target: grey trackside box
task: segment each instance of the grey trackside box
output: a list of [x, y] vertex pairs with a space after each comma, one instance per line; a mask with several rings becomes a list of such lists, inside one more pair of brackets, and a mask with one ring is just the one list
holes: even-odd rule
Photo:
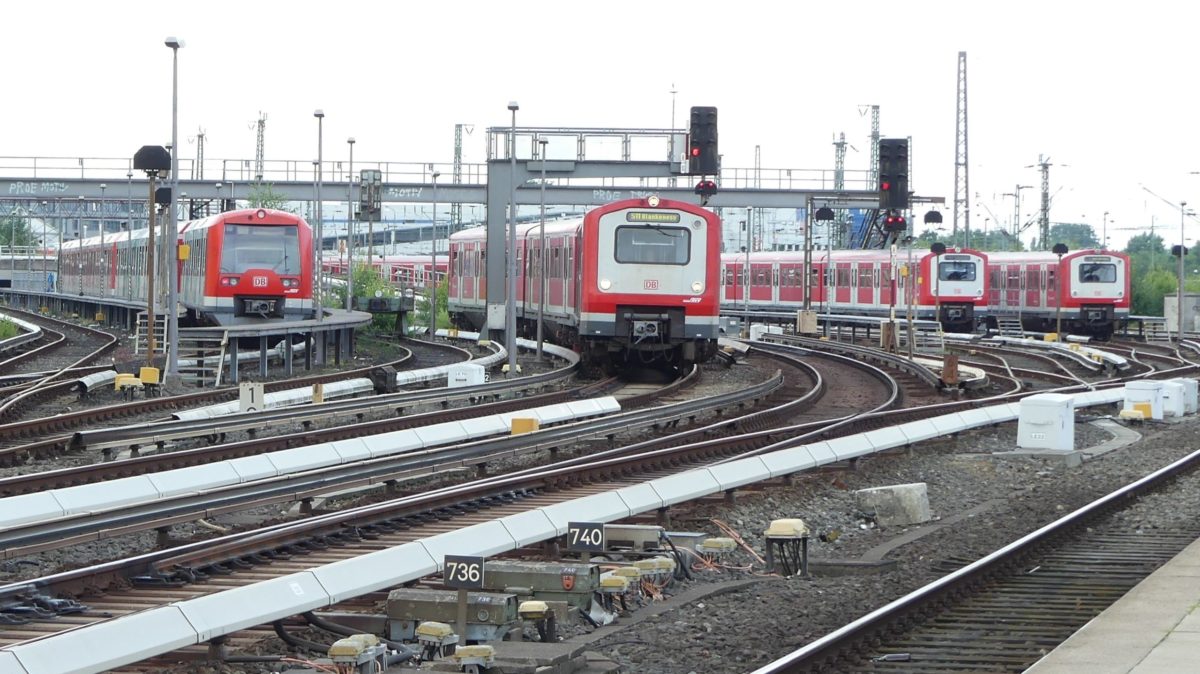
[[[415, 638], [415, 629], [421, 622], [430, 621], [441, 622], [456, 626], [458, 591], [414, 588], [399, 588], [389, 592], [386, 610], [389, 621], [389, 638], [396, 640], [411, 640]], [[481, 592], [468, 592], [467, 639], [473, 641], [486, 641], [497, 640], [518, 621], [518, 599], [512, 594]], [[487, 574], [491, 574], [492, 563], [488, 563]]]
[[564, 601], [575, 607], [583, 606], [589, 602], [592, 594], [599, 589], [600, 579], [599, 565], [588, 563], [536, 562], [508, 560], [488, 560], [484, 582], [486, 590], [512, 593], [545, 601]]

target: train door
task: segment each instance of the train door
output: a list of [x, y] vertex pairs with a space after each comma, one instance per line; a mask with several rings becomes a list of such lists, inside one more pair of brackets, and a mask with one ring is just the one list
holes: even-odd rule
[[[574, 246], [571, 260], [572, 268], [572, 272], [568, 287], [569, 299], [569, 308], [563, 313], [577, 317], [581, 306], [581, 299], [580, 297], [583, 286], [582, 272], [583, 266], [581, 258], [582, 254], [582, 246]], [[580, 235], [578, 232], [573, 236], [568, 236], [573, 241], [580, 241]]]
[[448, 280], [447, 289], [448, 301], [460, 301], [459, 289], [461, 284], [461, 275], [462, 271], [460, 265], [461, 258], [460, 253], [460, 246], [452, 244], [448, 250], [448, 261], [447, 266]]
[[875, 304], [875, 297], [874, 278], [876, 271], [874, 264], [866, 262], [860, 262], [856, 267], [856, 291], [854, 299], [854, 303], [860, 307], [869, 307]]
[[1003, 265], [1004, 273], [1004, 289], [1002, 306], [1007, 310], [1012, 311], [1020, 310], [1021, 304], [1022, 267], [1018, 264]]
[[1044, 271], [1042, 265], [1032, 265], [1026, 268], [1024, 275], [1024, 306], [1029, 309], [1039, 309], [1044, 306]]
[[1056, 264], [1051, 264], [1046, 266], [1045, 295], [1045, 302], [1044, 306], [1048, 308], [1058, 307], [1060, 299], [1059, 287], [1060, 277], [1060, 270]]
[[848, 305], [851, 301], [851, 294], [853, 290], [853, 269], [851, 264], [847, 263], [837, 263], [834, 268], [833, 281], [835, 288], [834, 293], [833, 302], [839, 305]]
[[760, 305], [769, 304], [772, 299], [772, 288], [771, 284], [772, 272], [772, 264], [768, 263], [751, 263], [751, 275], [750, 298], [751, 302]]
[[890, 263], [880, 263], [879, 273], [877, 274], [879, 290], [878, 294], [880, 306], [890, 306], [895, 296], [892, 284], [892, 276], [893, 268]]
[[731, 302], [743, 302], [746, 296], [746, 284], [748, 279], [745, 262], [741, 260], [737, 260], [728, 263], [726, 267], [727, 293], [726, 297]]
[[778, 284], [779, 304], [797, 304], [803, 302], [803, 265], [780, 263], [778, 271]]

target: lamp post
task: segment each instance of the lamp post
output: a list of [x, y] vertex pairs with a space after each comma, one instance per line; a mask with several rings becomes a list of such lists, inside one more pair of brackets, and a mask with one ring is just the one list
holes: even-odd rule
[[316, 260], [315, 277], [317, 282], [314, 288], [314, 303], [316, 311], [316, 318], [318, 322], [323, 321], [322, 290], [323, 268], [323, 228], [321, 198], [323, 150], [323, 110], [317, 108], [312, 115], [318, 120], [318, 155], [315, 175], [316, 183], [315, 194], [316, 206], [316, 232], [317, 244], [314, 248]]
[[1180, 201], [1181, 220], [1180, 237], [1180, 243], [1178, 247], [1178, 281], [1177, 304], [1178, 340], [1181, 344], [1184, 336], [1184, 281], [1185, 275], [1184, 258], [1187, 253], [1184, 235], [1184, 228], [1186, 217], [1186, 201]]
[[1068, 247], [1064, 243], [1055, 243], [1051, 251], [1058, 256], [1058, 260], [1056, 278], [1056, 307], [1055, 311], [1056, 317], [1056, 341], [1060, 342], [1064, 341], [1061, 332], [1061, 319], [1062, 291], [1063, 283], [1062, 278], [1065, 274], [1061, 264], [1062, 258], [1068, 251]]
[[132, 228], [133, 215], [132, 194], [132, 178], [133, 174], [132, 171], [127, 171], [127, 221]]
[[346, 296], [345, 309], [348, 311], [352, 309], [353, 290], [354, 231], [353, 196], [353, 148], [356, 141], [354, 137], [349, 137], [347, 141], [349, 148], [349, 167], [347, 177], [347, 258], [346, 285]]
[[77, 221], [77, 231], [76, 233], [78, 238], [82, 239], [84, 235], [84, 230], [83, 217], [86, 206], [86, 197], [83, 195], [79, 195], [78, 198]]
[[1107, 220], [1109, 213], [1108, 211], [1104, 211], [1102, 216], [1103, 220], [1102, 229], [1101, 250], [1107, 250]]
[[155, 262], [156, 258], [154, 241], [155, 235], [156, 199], [156, 179], [164, 170], [169, 170], [172, 164], [172, 158], [166, 149], [158, 146], [144, 146], [134, 155], [134, 169], [146, 171], [148, 178], [148, 230], [146, 263], [147, 342], [147, 365], [153, 366], [156, 348], [155, 325]]
[[433, 340], [436, 334], [437, 312], [438, 308], [437, 299], [437, 276], [436, 272], [437, 256], [437, 231], [436, 222], [438, 178], [441, 173], [435, 170], [432, 174], [433, 186], [433, 199], [431, 221], [431, 240], [432, 244], [431, 265], [428, 290], [430, 313], [430, 325], [429, 340]]
[[515, 303], [516, 287], [517, 226], [516, 181], [516, 113], [519, 108], [517, 101], [510, 101], [507, 107], [511, 114], [510, 161], [510, 201], [509, 244], [507, 261], [508, 277], [508, 288], [506, 306], [506, 347], [508, 354], [508, 369], [510, 377], [516, 374], [516, 310]]
[[167, 37], [164, 42], [173, 52], [172, 102], [172, 148], [170, 174], [171, 178], [171, 200], [166, 241], [168, 266], [167, 273], [167, 354], [166, 371], [168, 375], [178, 374], [178, 338], [177, 329], [178, 317], [177, 313], [178, 253], [177, 211], [175, 201], [179, 186], [177, 129], [178, 111], [178, 49], [184, 46], [184, 41], [174, 37]]
[[545, 221], [546, 158], [547, 139], [539, 139], [539, 156], [541, 164], [540, 203], [539, 248], [539, 300], [537, 326], [537, 349], [536, 356], [540, 362], [543, 358], [543, 326], [545, 303], [545, 297], [547, 290], [545, 252], [546, 254]]

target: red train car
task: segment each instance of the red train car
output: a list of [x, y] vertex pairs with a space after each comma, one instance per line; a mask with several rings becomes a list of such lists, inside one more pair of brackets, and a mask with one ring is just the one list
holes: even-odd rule
[[[720, 221], [715, 214], [694, 204], [650, 197], [615, 202], [592, 210], [581, 219], [547, 222], [545, 229], [546, 247], [542, 250], [538, 223], [518, 225], [516, 311], [521, 333], [535, 335], [541, 284], [540, 270], [544, 256], [546, 265], [545, 325], [552, 340], [579, 350], [589, 362], [682, 363], [705, 361], [715, 353], [719, 326], [718, 314]], [[450, 240], [449, 306], [452, 319], [462, 327], [481, 328], [486, 310], [486, 228], [477, 228], [455, 233]]]
[[[310, 225], [296, 214], [266, 209], [246, 209], [221, 213], [204, 219], [178, 223], [179, 242], [188, 246], [188, 256], [172, 270], [156, 269], [157, 291], [165, 288], [167, 272], [178, 274], [179, 302], [186, 307], [188, 319], [197, 324], [234, 324], [266, 319], [305, 318], [313, 316], [313, 240]], [[63, 243], [60, 292], [145, 302], [148, 230], [137, 230]]]
[[988, 253], [989, 311], [991, 316], [1011, 316], [1019, 319], [1026, 330], [1054, 332], [1060, 317], [1065, 332], [1089, 335], [1106, 340], [1112, 333], [1117, 323], [1128, 318], [1131, 304], [1130, 259], [1124, 253], [1091, 249], [1071, 252], [1061, 257], [1046, 251]]
[[[917, 319], [939, 320], [947, 331], [971, 331], [986, 309], [989, 282], [985, 273], [986, 254], [974, 250], [953, 248], [939, 255], [929, 252], [914, 252], [911, 259], [906, 250], [894, 254], [881, 250], [813, 251], [809, 287], [810, 306], [822, 313], [887, 317], [893, 308], [902, 315], [911, 302]], [[803, 252], [760, 252], [749, 254], [727, 254], [722, 256], [722, 308], [738, 310], [745, 308], [772, 311], [794, 311], [804, 307]]]
[[[356, 268], [367, 264], [382, 278], [395, 285], [419, 288], [425, 288], [430, 280], [430, 270], [434, 264], [430, 254], [408, 254], [406, 255], [376, 255], [374, 259], [368, 262], [365, 255], [355, 257], [354, 262]], [[324, 271], [337, 277], [344, 277], [349, 262], [345, 256], [325, 258], [323, 264]], [[445, 251], [439, 251], [436, 268], [436, 278], [439, 283], [444, 279], [447, 272], [447, 255]]]

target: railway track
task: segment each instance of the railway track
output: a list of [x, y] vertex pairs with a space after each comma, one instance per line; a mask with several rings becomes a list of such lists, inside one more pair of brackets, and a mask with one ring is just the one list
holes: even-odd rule
[[[536, 498], [577, 496], [598, 489], [606, 490], [666, 473], [803, 442], [808, 437], [829, 437], [842, 433], [895, 424], [921, 414], [920, 410], [880, 410], [867, 415], [837, 418], [834, 429], [822, 423], [781, 426], [780, 421], [793, 419], [800, 404], [808, 404], [826, 388], [818, 373], [805, 386], [804, 402], [798, 402], [795, 392], [787, 393], [788, 403], [736, 417], [722, 418], [702, 429], [690, 429], [677, 437], [644, 442], [525, 471], [421, 493], [350, 511], [340, 511], [201, 544], [190, 545], [97, 569], [81, 570], [6, 589], [10, 596], [18, 596], [34, 585], [53, 595], [105, 588], [120, 594], [119, 588], [133, 578], [148, 585], [128, 591], [168, 602], [167, 595], [185, 598], [230, 587], [232, 580], [244, 574], [259, 579], [277, 574], [271, 561], [285, 561], [303, 554], [305, 566], [348, 548], [375, 550], [400, 543], [408, 530], [443, 532], [460, 528], [465, 517], [495, 518], [496, 509]], [[51, 620], [20, 627], [14, 640], [57, 631]], [[979, 401], [956, 401], [938, 406], [938, 413], [977, 406]], [[88, 610], [106, 610], [107, 595]], [[112, 608], [131, 605], [114, 595]], [[729, 432], [724, 438], [705, 437], [718, 432]], [[4, 643], [12, 643], [14, 638], [0, 635]], [[892, 395], [884, 408], [898, 397]], [[746, 404], [729, 402], [734, 408]]]
[[[71, 450], [75, 431], [128, 422], [132, 419], [162, 420], [163, 416], [175, 411], [201, 405], [237, 400], [240, 391], [233, 386], [220, 389], [204, 390], [174, 396], [152, 397], [114, 405], [77, 410], [49, 417], [0, 424], [0, 438], [7, 438], [7, 446], [0, 446], [0, 466], [12, 466], [60, 455]], [[268, 393], [320, 383], [328, 383], [349, 378], [368, 377], [372, 371], [385, 366], [400, 368], [407, 367], [414, 359], [410, 350], [395, 361], [356, 369], [265, 383], [264, 390]], [[471, 358], [470, 353], [455, 346], [439, 343], [437, 347], [429, 347], [451, 352], [458, 361]]]
[[11, 359], [5, 362], [6, 372], [11, 374], [30, 363], [36, 363], [40, 369], [50, 365], [53, 369], [41, 377], [20, 385], [6, 388], [4, 397], [0, 399], [0, 419], [13, 418], [41, 401], [70, 392], [75, 386], [72, 374], [115, 348], [119, 339], [110, 333], [29, 312], [24, 312], [8, 308], [7, 312], [20, 314], [23, 320], [42, 326], [43, 332], [51, 337], [49, 343], [22, 354], [18, 363]]
[[[1200, 536], [1200, 502], [1175, 496], [1200, 489], [1200, 452], [1195, 452], [1162, 469], [1097, 500], [979, 560], [965, 565], [948, 559], [937, 568], [950, 574], [758, 670], [754, 674], [791, 674], [805, 672], [883, 672], [908, 674], [956, 671], [1022, 672]], [[1153, 535], [1129, 525], [1138, 510], [1157, 512]]]

